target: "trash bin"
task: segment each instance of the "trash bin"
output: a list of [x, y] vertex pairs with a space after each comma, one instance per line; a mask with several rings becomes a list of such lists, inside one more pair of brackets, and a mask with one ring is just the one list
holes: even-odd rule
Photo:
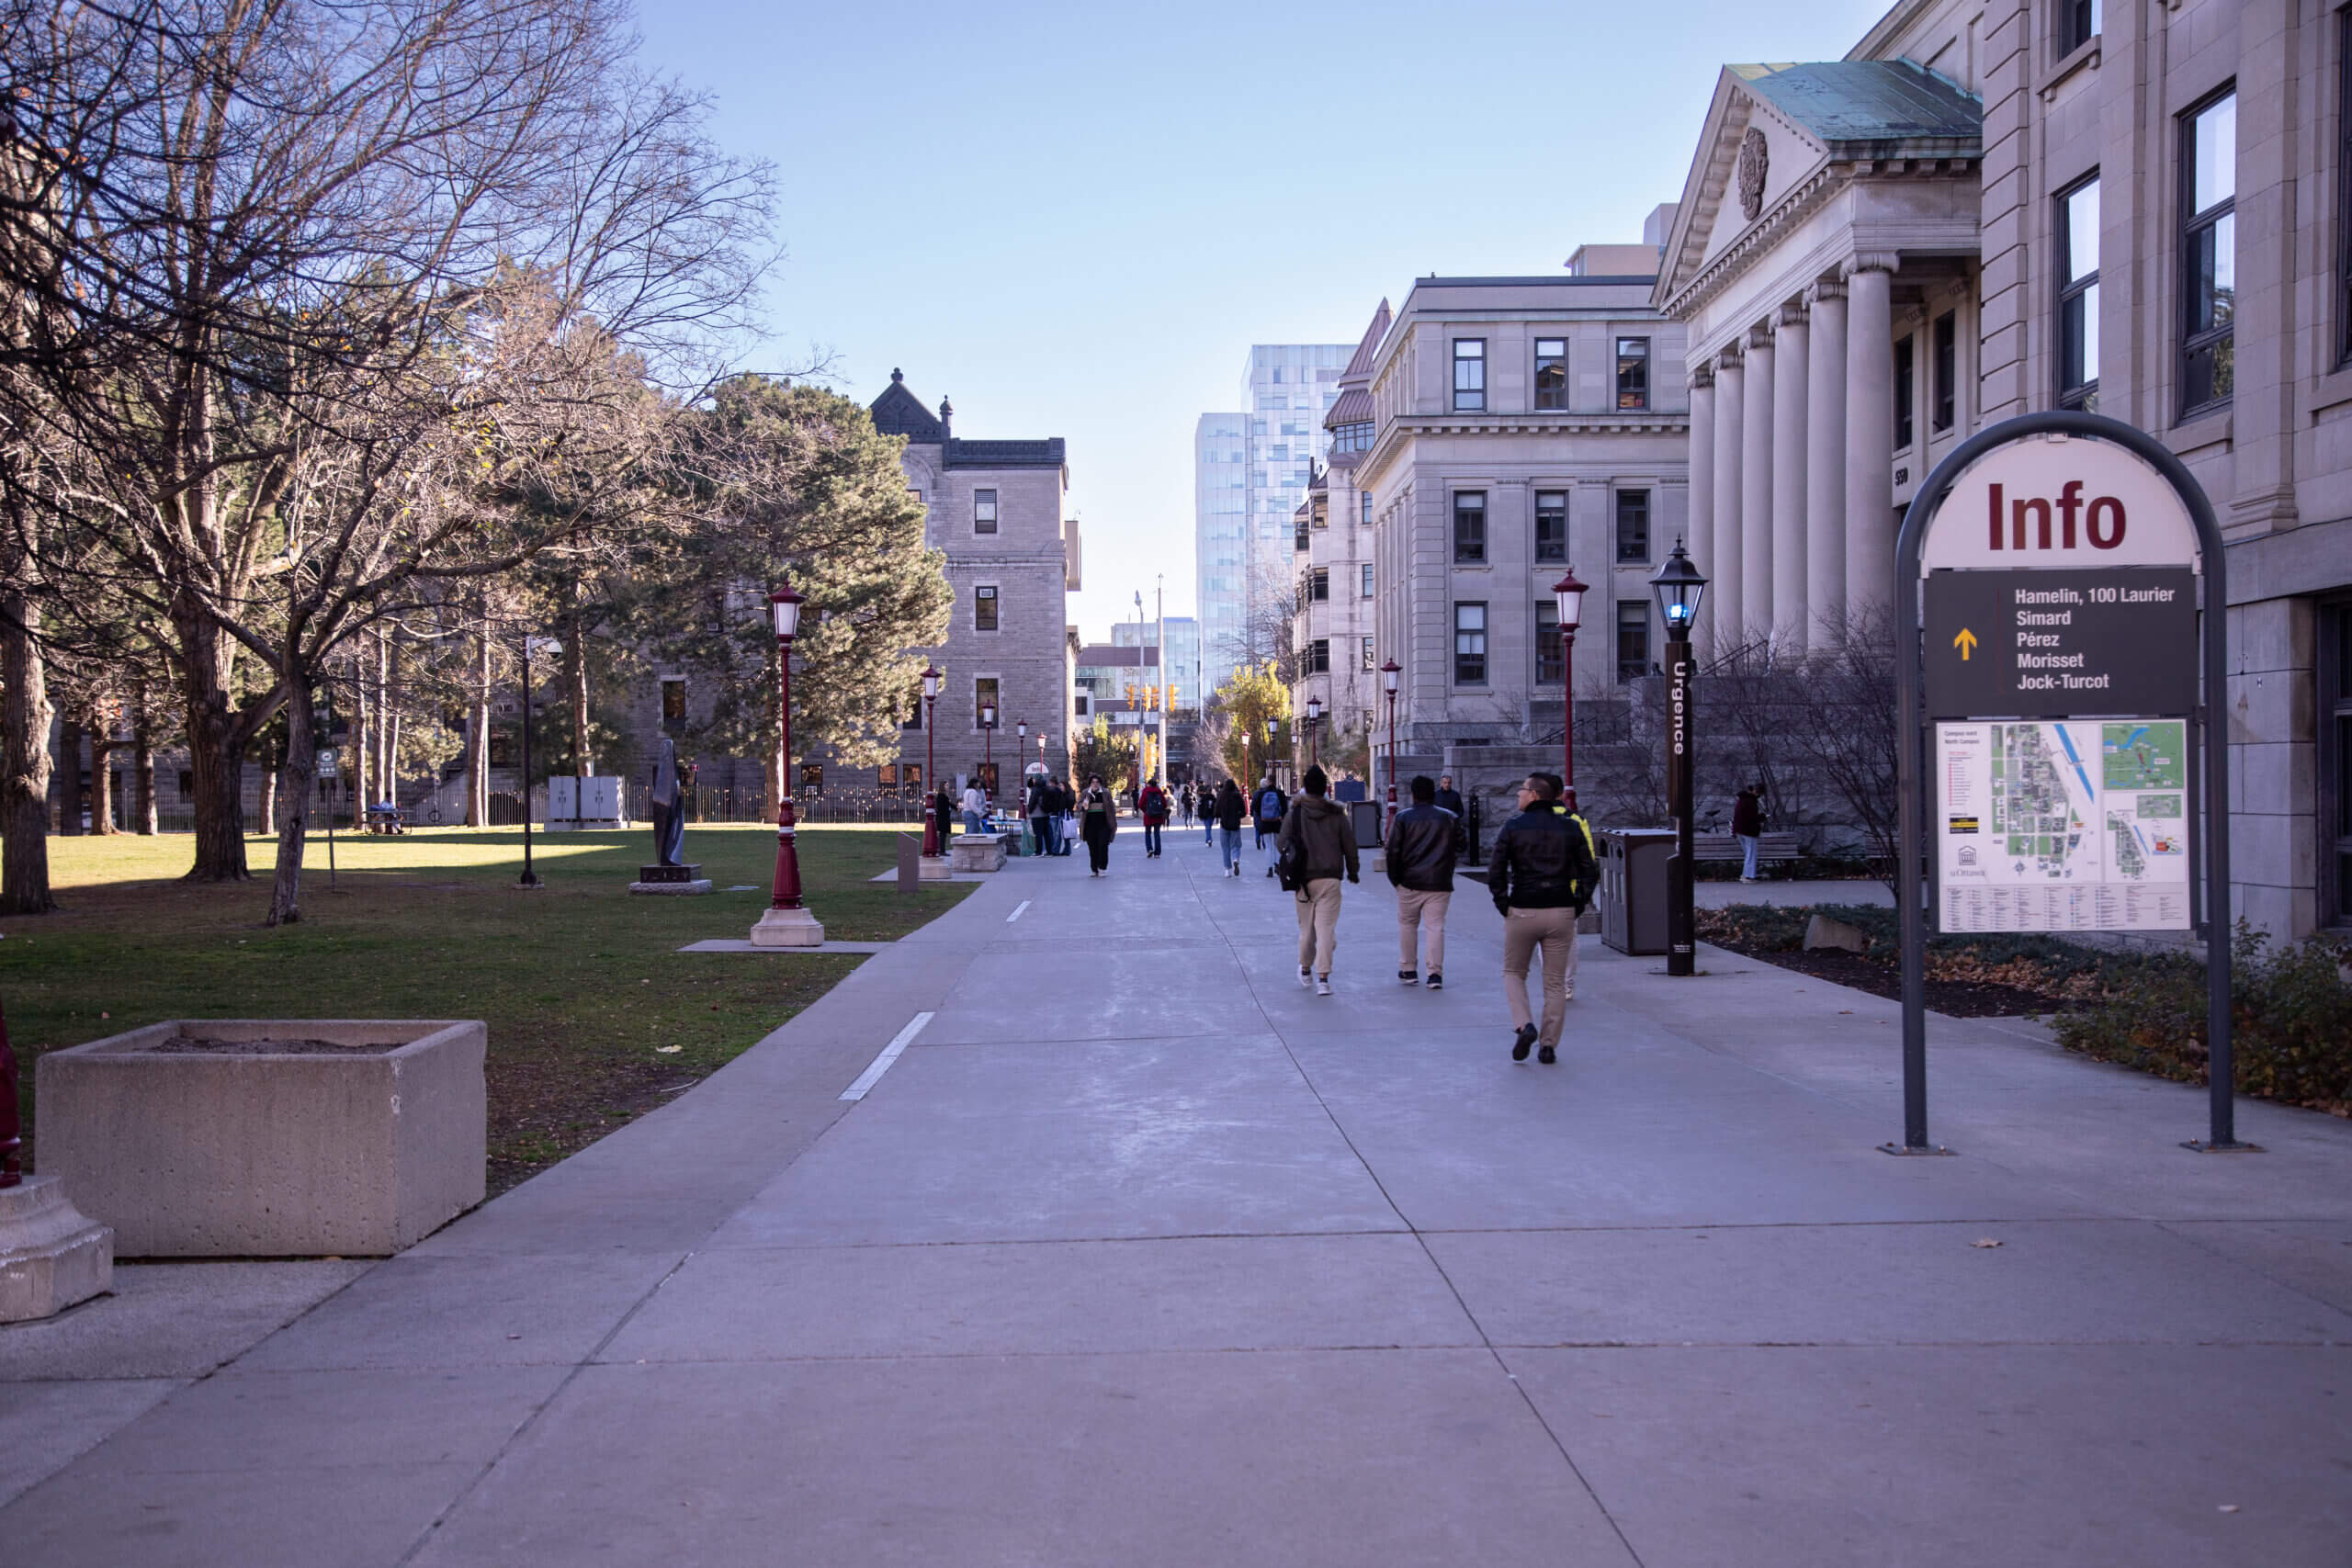
[[1601, 875], [1599, 901], [1604, 943], [1612, 950], [1631, 955], [1664, 955], [1667, 952], [1668, 866], [1675, 852], [1676, 835], [1672, 829], [1605, 829], [1598, 833]]
[[1383, 806], [1379, 803], [1366, 800], [1357, 800], [1348, 803], [1356, 846], [1360, 849], [1380, 849], [1385, 841], [1382, 832]]

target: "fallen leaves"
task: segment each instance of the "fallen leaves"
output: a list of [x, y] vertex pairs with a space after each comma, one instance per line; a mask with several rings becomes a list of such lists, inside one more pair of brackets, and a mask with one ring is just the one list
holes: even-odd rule
[[1996, 1248], [2005, 1245], [2001, 1240], [1995, 1238], [1978, 1238], [1971, 1243], [1973, 1247], [1980, 1248]]

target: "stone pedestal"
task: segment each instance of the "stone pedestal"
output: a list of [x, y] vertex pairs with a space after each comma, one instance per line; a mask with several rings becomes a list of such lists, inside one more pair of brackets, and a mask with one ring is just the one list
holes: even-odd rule
[[709, 894], [715, 891], [712, 881], [698, 877], [699, 864], [641, 865], [639, 879], [629, 885], [628, 890], [632, 895], [681, 896]]
[[110, 1289], [115, 1233], [81, 1214], [67, 1200], [57, 1176], [31, 1176], [17, 1188], [0, 1189], [0, 1324], [42, 1319]]
[[946, 855], [919, 857], [919, 879], [925, 882], [933, 881], [952, 881], [954, 868], [952, 859]]
[[953, 871], [991, 873], [1001, 869], [1007, 859], [1005, 836], [994, 834], [967, 834], [955, 840], [951, 847], [950, 864]]
[[807, 908], [786, 909], [771, 908], [764, 911], [749, 933], [749, 940], [756, 947], [809, 948], [820, 946], [823, 942], [823, 927]]

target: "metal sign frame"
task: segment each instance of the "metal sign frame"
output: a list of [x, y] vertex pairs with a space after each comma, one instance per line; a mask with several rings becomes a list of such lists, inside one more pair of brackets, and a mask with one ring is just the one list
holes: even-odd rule
[[1897, 873], [1905, 1123], [1903, 1144], [1881, 1145], [1891, 1155], [1939, 1155], [1951, 1152], [1928, 1141], [1927, 1113], [1923, 884], [1929, 772], [1923, 759], [1930, 736], [1923, 716], [1925, 649], [1923, 553], [1929, 532], [1960, 475], [1986, 454], [2026, 438], [2051, 434], [2109, 443], [2143, 460], [2169, 484], [2189, 515], [2199, 552], [2199, 703], [2191, 717], [2201, 760], [2201, 805], [2190, 807], [2204, 866], [2203, 925], [2207, 947], [2210, 1137], [2183, 1145], [2202, 1152], [2256, 1152], [2234, 1137], [2231, 1001], [2227, 742], [2221, 728], [2226, 695], [2226, 564], [2222, 534], [2209, 501], [2188, 470], [2165, 446], [2136, 428], [2102, 415], [2059, 411], [2018, 416], [1988, 427], [1964, 440], [1929, 473], [1904, 516], [1896, 551], [1898, 864]]

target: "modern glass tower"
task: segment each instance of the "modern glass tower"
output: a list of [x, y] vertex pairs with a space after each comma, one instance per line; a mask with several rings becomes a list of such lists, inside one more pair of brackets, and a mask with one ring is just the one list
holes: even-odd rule
[[1354, 344], [1260, 344], [1250, 347], [1240, 382], [1242, 412], [1203, 414], [1196, 427], [1196, 573], [1204, 681], [1211, 692], [1225, 681], [1246, 652], [1266, 658], [1281, 652], [1264, 640], [1267, 596], [1289, 593], [1292, 561], [1292, 514], [1305, 499], [1312, 465], [1323, 453], [1322, 419], [1337, 397], [1337, 380], [1354, 350]]

